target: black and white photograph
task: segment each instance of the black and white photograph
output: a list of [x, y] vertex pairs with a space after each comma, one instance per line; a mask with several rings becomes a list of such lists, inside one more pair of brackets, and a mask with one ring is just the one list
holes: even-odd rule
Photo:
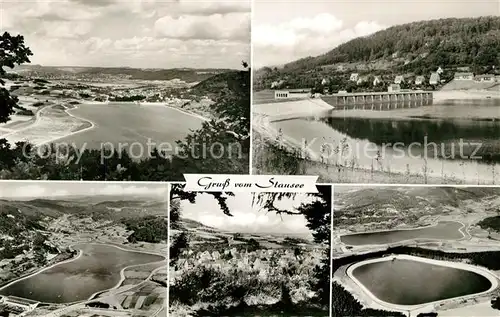
[[369, 185], [359, 186], [335, 185], [334, 190], [334, 203], [332, 235], [332, 266], [333, 276], [332, 299], [332, 316], [389, 316], [427, 317], [435, 316], [464, 317], [468, 316], [491, 317], [500, 315], [500, 187], [492, 187], [379, 186]]
[[347, 1], [315, 1], [255, 0], [252, 19], [253, 77], [252, 127], [253, 131], [253, 174], [318, 175], [321, 183], [437, 184], [492, 185], [500, 179], [499, 139], [500, 135], [500, 14], [498, 0], [460, 1], [416, 1], [412, 0], [390, 1], [361, 0]]
[[144, 181], [184, 181], [183, 173], [249, 174], [250, 132], [250, 0], [229, 0], [207, 1], [175, 0], [1, 0], [0, 7], [0, 143], [2, 151], [0, 159], [0, 179], [39, 180]]
[[97, 182], [52, 182], [0, 181], [0, 316], [40, 316], [51, 317], [114, 316], [127, 317], [166, 316], [168, 277], [168, 188], [166, 184]]
[[331, 185], [317, 185], [318, 193], [257, 193], [185, 192], [182, 184], [173, 184], [170, 193], [169, 317], [187, 316], [329, 316], [331, 277], [330, 255], [332, 196]]

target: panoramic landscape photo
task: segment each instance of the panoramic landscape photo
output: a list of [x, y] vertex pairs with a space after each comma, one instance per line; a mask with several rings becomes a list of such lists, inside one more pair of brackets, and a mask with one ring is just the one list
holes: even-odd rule
[[298, 193], [253, 193], [185, 192], [182, 184], [175, 184], [170, 191], [170, 232], [169, 317], [212, 316], [329, 316], [331, 276], [331, 231], [332, 191], [331, 186], [317, 186], [319, 192], [310, 194]]
[[98, 316], [165, 316], [167, 311], [168, 242], [168, 189], [166, 184], [87, 182], [50, 182], [0, 181], [0, 316], [36, 316], [59, 317]]
[[2, 1], [0, 33], [0, 179], [155, 181], [183, 180], [182, 173], [217, 173], [248, 174], [250, 139], [250, 1], [125, 1], [38, 0], [34, 1]]
[[324, 183], [479, 184], [497, 184], [500, 177], [499, 139], [500, 135], [500, 22], [498, 0], [456, 3], [452, 1], [439, 1], [423, 4], [418, 1], [362, 1], [305, 2], [286, 3], [290, 10], [278, 10], [286, 1], [255, 0], [252, 34], [253, 56], [253, 171], [257, 174], [300, 174], [319, 175], [319, 181]]
[[465, 317], [474, 316], [491, 317], [500, 315], [500, 187], [473, 187], [395, 186], [383, 187], [370, 185], [362, 186], [337, 185], [334, 189], [334, 203], [332, 237], [332, 302], [333, 316], [410, 316], [414, 317], [435, 316]]

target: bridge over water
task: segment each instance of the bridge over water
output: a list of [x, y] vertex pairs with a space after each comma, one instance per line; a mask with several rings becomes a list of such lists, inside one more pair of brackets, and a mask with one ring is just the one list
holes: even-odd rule
[[431, 104], [433, 99], [433, 93], [428, 91], [399, 91], [397, 92], [372, 92], [352, 93], [348, 93], [326, 96], [322, 96], [321, 99], [337, 109], [359, 109], [374, 110], [393, 109], [407, 107], [416, 107]]

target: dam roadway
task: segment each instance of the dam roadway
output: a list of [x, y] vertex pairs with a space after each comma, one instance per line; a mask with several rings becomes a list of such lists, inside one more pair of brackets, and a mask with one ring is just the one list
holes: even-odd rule
[[389, 106], [393, 105], [392, 109], [397, 109], [399, 104], [400, 108], [403, 108], [405, 103], [410, 103], [410, 105], [421, 106], [432, 103], [433, 97], [433, 92], [429, 91], [396, 91], [394, 92], [371, 92], [349, 93], [340, 93], [333, 95], [322, 96], [321, 99], [330, 105], [335, 108], [341, 107], [345, 109], [356, 109], [356, 106], [362, 106], [362, 109], [371, 110], [382, 110], [382, 104], [387, 104], [387, 108], [392, 108]]

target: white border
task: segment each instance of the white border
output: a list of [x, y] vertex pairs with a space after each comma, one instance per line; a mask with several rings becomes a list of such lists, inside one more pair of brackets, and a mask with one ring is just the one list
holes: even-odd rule
[[333, 264], [333, 241], [334, 243], [333, 234], [333, 222], [334, 214], [335, 194], [334, 196], [335, 190], [335, 185], [331, 185], [331, 204], [332, 208], [331, 213], [331, 228], [330, 257], [330, 289], [329, 300], [330, 304], [329, 315], [331, 317], [333, 317]]
[[[428, 306], [446, 302], [452, 300], [464, 300], [469, 299], [490, 293], [499, 286], [498, 277], [486, 269], [478, 266], [474, 266], [460, 262], [453, 262], [437, 260], [408, 255], [398, 254], [399, 255], [386, 256], [386, 257], [371, 259], [351, 264], [346, 271], [347, 276], [365, 293], [372, 299], [379, 304], [389, 309], [404, 312], [412, 311], [416, 309], [423, 308]], [[481, 275], [489, 280], [491, 284], [490, 288], [488, 290], [478, 293], [444, 299], [426, 303], [413, 305], [402, 305], [385, 302], [374, 295], [364, 284], [354, 277], [353, 272], [356, 268], [367, 264], [379, 262], [389, 261], [396, 258], [400, 259], [417, 261], [433, 265], [437, 265], [457, 269], [466, 270]]]
[[250, 139], [249, 162], [248, 160], [249, 166], [248, 170], [250, 175], [253, 175], [253, 123], [252, 125], [253, 119], [253, 75], [255, 70], [254, 67], [254, 52], [252, 36], [253, 32], [252, 33], [253, 28], [254, 14], [255, 0], [249, 0], [251, 5], [250, 8], [250, 22], [251, 20], [250, 27], [250, 63], [249, 61], [250, 67], [250, 112], [249, 117], [250, 121], [249, 134]]
[[171, 232], [170, 213], [170, 195], [172, 183], [168, 183], [167, 186], [167, 209], [166, 207], [167, 213], [167, 254], [166, 258], [167, 264], [167, 286], [166, 303], [165, 308], [166, 306], [166, 312], [165, 317], [169, 317], [170, 301], [169, 297], [170, 287], [170, 250], [171, 240], [170, 242], [171, 237], [170, 236]]

